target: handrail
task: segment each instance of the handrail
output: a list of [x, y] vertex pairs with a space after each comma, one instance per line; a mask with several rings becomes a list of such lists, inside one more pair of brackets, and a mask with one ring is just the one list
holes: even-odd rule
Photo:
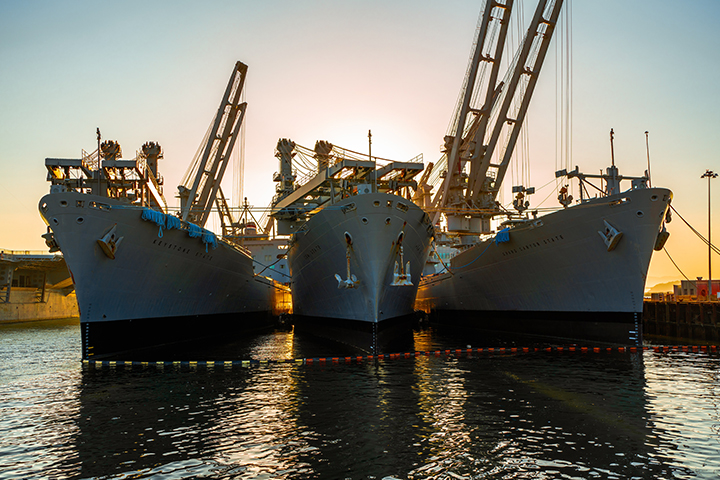
[[54, 254], [44, 250], [20, 250], [0, 249], [0, 253], [3, 257], [10, 256], [36, 256], [53, 257], [62, 258], [62, 254]]

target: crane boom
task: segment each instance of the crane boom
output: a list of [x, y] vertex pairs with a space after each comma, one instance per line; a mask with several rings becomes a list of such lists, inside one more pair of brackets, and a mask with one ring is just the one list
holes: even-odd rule
[[[478, 34], [472, 59], [465, 83], [465, 91], [459, 113], [455, 121], [455, 135], [452, 141], [447, 161], [448, 173], [433, 202], [440, 207], [448, 205], [450, 201], [449, 195], [451, 187], [456, 187], [457, 179], [453, 174], [457, 169], [461, 150], [467, 117], [471, 110], [470, 106], [480, 63], [484, 61], [492, 62], [497, 66], [500, 62], [498, 56], [494, 59], [484, 55], [485, 45], [488, 40], [488, 32], [492, 22], [496, 20], [507, 25], [508, 21], [502, 22], [502, 18], [507, 19], [512, 9], [513, 0], [508, 0], [506, 4], [502, 4], [493, 0], [488, 0], [485, 5], [485, 10], [478, 29]], [[502, 14], [494, 19], [491, 14], [494, 7], [500, 7]], [[501, 45], [505, 43], [503, 38], [499, 38], [497, 43]], [[508, 30], [506, 26], [501, 29], [501, 35]], [[439, 210], [435, 215], [433, 223], [437, 221]], [[495, 89], [495, 85], [489, 85], [488, 88]]]
[[[475, 136], [480, 138], [481, 145], [487, 125], [489, 112], [494, 95], [501, 58], [509, 23], [508, 19], [512, 11], [514, 0], [507, 0], [503, 3], [493, 0], [487, 0], [479, 27], [475, 47], [465, 83], [462, 103], [455, 121], [455, 137], [445, 139], [452, 141], [447, 161], [448, 175], [433, 200], [433, 204], [442, 208], [457, 201], [457, 196], [451, 199], [450, 190], [460, 188], [463, 183], [459, 174], [463, 167], [464, 159], [460, 158], [461, 152], [467, 152], [467, 138], [464, 138], [467, 118], [470, 113], [476, 116], [470, 130], [476, 132]], [[473, 110], [470, 105], [472, 100], [479, 68], [481, 62], [487, 62], [492, 64], [491, 73], [486, 85], [485, 103], [481, 110]], [[494, 25], [499, 25], [499, 32], [497, 37], [492, 36], [488, 37], [488, 33]], [[495, 41], [495, 50], [493, 56], [482, 54], [486, 50], [490, 50]], [[493, 17], [492, 12], [496, 7], [500, 11]], [[435, 216], [434, 221], [438, 221], [439, 209]]]
[[[539, 0], [534, 16], [514, 61], [509, 67], [504, 81], [498, 83], [499, 63], [504, 47], [513, 0], [498, 1], [488, 0], [486, 6], [464, 88], [463, 99], [456, 122], [455, 136], [446, 138], [447, 170], [445, 177], [433, 200], [432, 207], [437, 207], [434, 223], [441, 213], [445, 213], [449, 231], [469, 233], [486, 233], [490, 231], [490, 218], [502, 213], [496, 205], [496, 198], [511, 158], [563, 4], [563, 0]], [[480, 63], [485, 61], [492, 64], [489, 77], [486, 81], [482, 107], [474, 109], [469, 105], [475, 96], [476, 76]], [[491, 47], [494, 40], [494, 57], [481, 53]], [[501, 161], [495, 164], [490, 163], [497, 150]], [[470, 114], [475, 115], [468, 127], [464, 126]], [[465, 165], [470, 162], [469, 175], [465, 173]], [[486, 33], [495, 27], [497, 36]], [[500, 10], [494, 15], [490, 13], [496, 8]]]
[[179, 186], [181, 201], [181, 217], [183, 221], [190, 221], [202, 226], [206, 224], [214, 203], [216, 203], [220, 185], [243, 120], [247, 104], [240, 101], [248, 66], [238, 61], [234, 67], [231, 77], [210, 131], [205, 145], [199, 152], [190, 170], [195, 172], [192, 185], [187, 184]]
[[[499, 191], [519, 134], [552, 37], [553, 32], [564, 0], [555, 0], [549, 18], [543, 17], [548, 1], [542, 0], [538, 5], [532, 22], [529, 27], [518, 58], [515, 64], [502, 105], [498, 114], [490, 140], [479, 162], [479, 166], [471, 181], [474, 186], [483, 186], [489, 167], [496, 167], [496, 173], [490, 189], [475, 188], [467, 192], [467, 197], [476, 202], [483, 193], [488, 193], [493, 203]], [[507, 131], [507, 139], [500, 164], [491, 165], [490, 160], [498, 144], [498, 140], [503, 131]], [[508, 115], [513, 105], [519, 105], [513, 118]], [[525, 81], [521, 81], [522, 76], [528, 77]]]

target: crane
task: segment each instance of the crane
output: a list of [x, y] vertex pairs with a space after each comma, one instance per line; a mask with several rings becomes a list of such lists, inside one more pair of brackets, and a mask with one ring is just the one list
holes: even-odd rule
[[[444, 179], [432, 202], [435, 212], [434, 223], [443, 212], [448, 222], [448, 230], [466, 233], [490, 233], [490, 218], [506, 213], [498, 209], [496, 199], [511, 158], [563, 4], [563, 0], [540, 0], [519, 51], [509, 69], [505, 81], [497, 82], [500, 60], [506, 38], [508, 19], [513, 7], [513, 0], [498, 1], [488, 0], [479, 28], [475, 49], [466, 78], [462, 100], [455, 122], [455, 135], [446, 137], [447, 171]], [[475, 94], [477, 73], [484, 61], [492, 66], [485, 87], [484, 102], [479, 109], [471, 108], [471, 102]], [[493, 154], [497, 151], [501, 160], [497, 163], [492, 163]], [[494, 55], [482, 53], [487, 50], [494, 50]], [[465, 173], [466, 163], [470, 164], [469, 173]]]
[[199, 150], [182, 184], [178, 188], [181, 203], [180, 216], [183, 221], [195, 223], [202, 227], [207, 222], [214, 203], [217, 204], [223, 226], [223, 233], [225, 234], [226, 224], [233, 225], [234, 223], [220, 186], [241, 126], [247, 106], [246, 102], [240, 102], [248, 66], [238, 61], [235, 65], [219, 108], [212, 122], [205, 145]]

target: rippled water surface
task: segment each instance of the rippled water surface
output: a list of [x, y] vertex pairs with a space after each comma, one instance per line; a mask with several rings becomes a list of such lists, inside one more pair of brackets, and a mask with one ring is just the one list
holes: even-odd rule
[[[223, 367], [83, 367], [80, 361], [80, 331], [76, 320], [0, 327], [0, 479], [35, 478], [157, 478], [328, 479], [595, 478], [717, 478], [720, 474], [719, 355], [710, 353], [604, 353], [563, 353], [477, 354], [470, 357], [426, 356], [346, 364], [281, 364]], [[314, 343], [287, 330], [259, 335], [235, 346], [234, 354], [244, 358], [274, 359], [333, 354], [332, 346]], [[412, 350], [456, 349], [480, 341], [427, 329], [414, 332]]]

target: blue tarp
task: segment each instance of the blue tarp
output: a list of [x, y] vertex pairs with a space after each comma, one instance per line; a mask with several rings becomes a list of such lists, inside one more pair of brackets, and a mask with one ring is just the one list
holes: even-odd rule
[[[152, 222], [161, 227], [158, 234], [159, 238], [163, 236], [162, 228], [165, 227], [168, 229], [182, 229], [182, 223], [180, 219], [172, 215], [167, 215], [161, 212], [156, 211], [149, 208], [143, 208], [141, 219]], [[189, 236], [195, 238], [201, 238], [202, 242], [210, 246], [214, 249], [218, 246], [217, 236], [214, 233], [199, 226], [188, 222], [187, 227]]]
[[189, 236], [194, 238], [201, 237], [203, 233], [203, 229], [197, 225], [191, 223], [187, 223], [188, 230], [189, 234]]
[[148, 208], [144, 208], [142, 212], [142, 219], [148, 221], [152, 221], [157, 225], [162, 227], [165, 226], [165, 214]]
[[500, 230], [496, 235], [494, 241], [497, 244], [502, 243], [509, 242], [510, 239], [509, 234], [509, 228], [507, 228]]
[[182, 224], [181, 220], [177, 217], [172, 215], [167, 215], [166, 222], [166, 227], [168, 230], [173, 229], [180, 229], [182, 228]]

